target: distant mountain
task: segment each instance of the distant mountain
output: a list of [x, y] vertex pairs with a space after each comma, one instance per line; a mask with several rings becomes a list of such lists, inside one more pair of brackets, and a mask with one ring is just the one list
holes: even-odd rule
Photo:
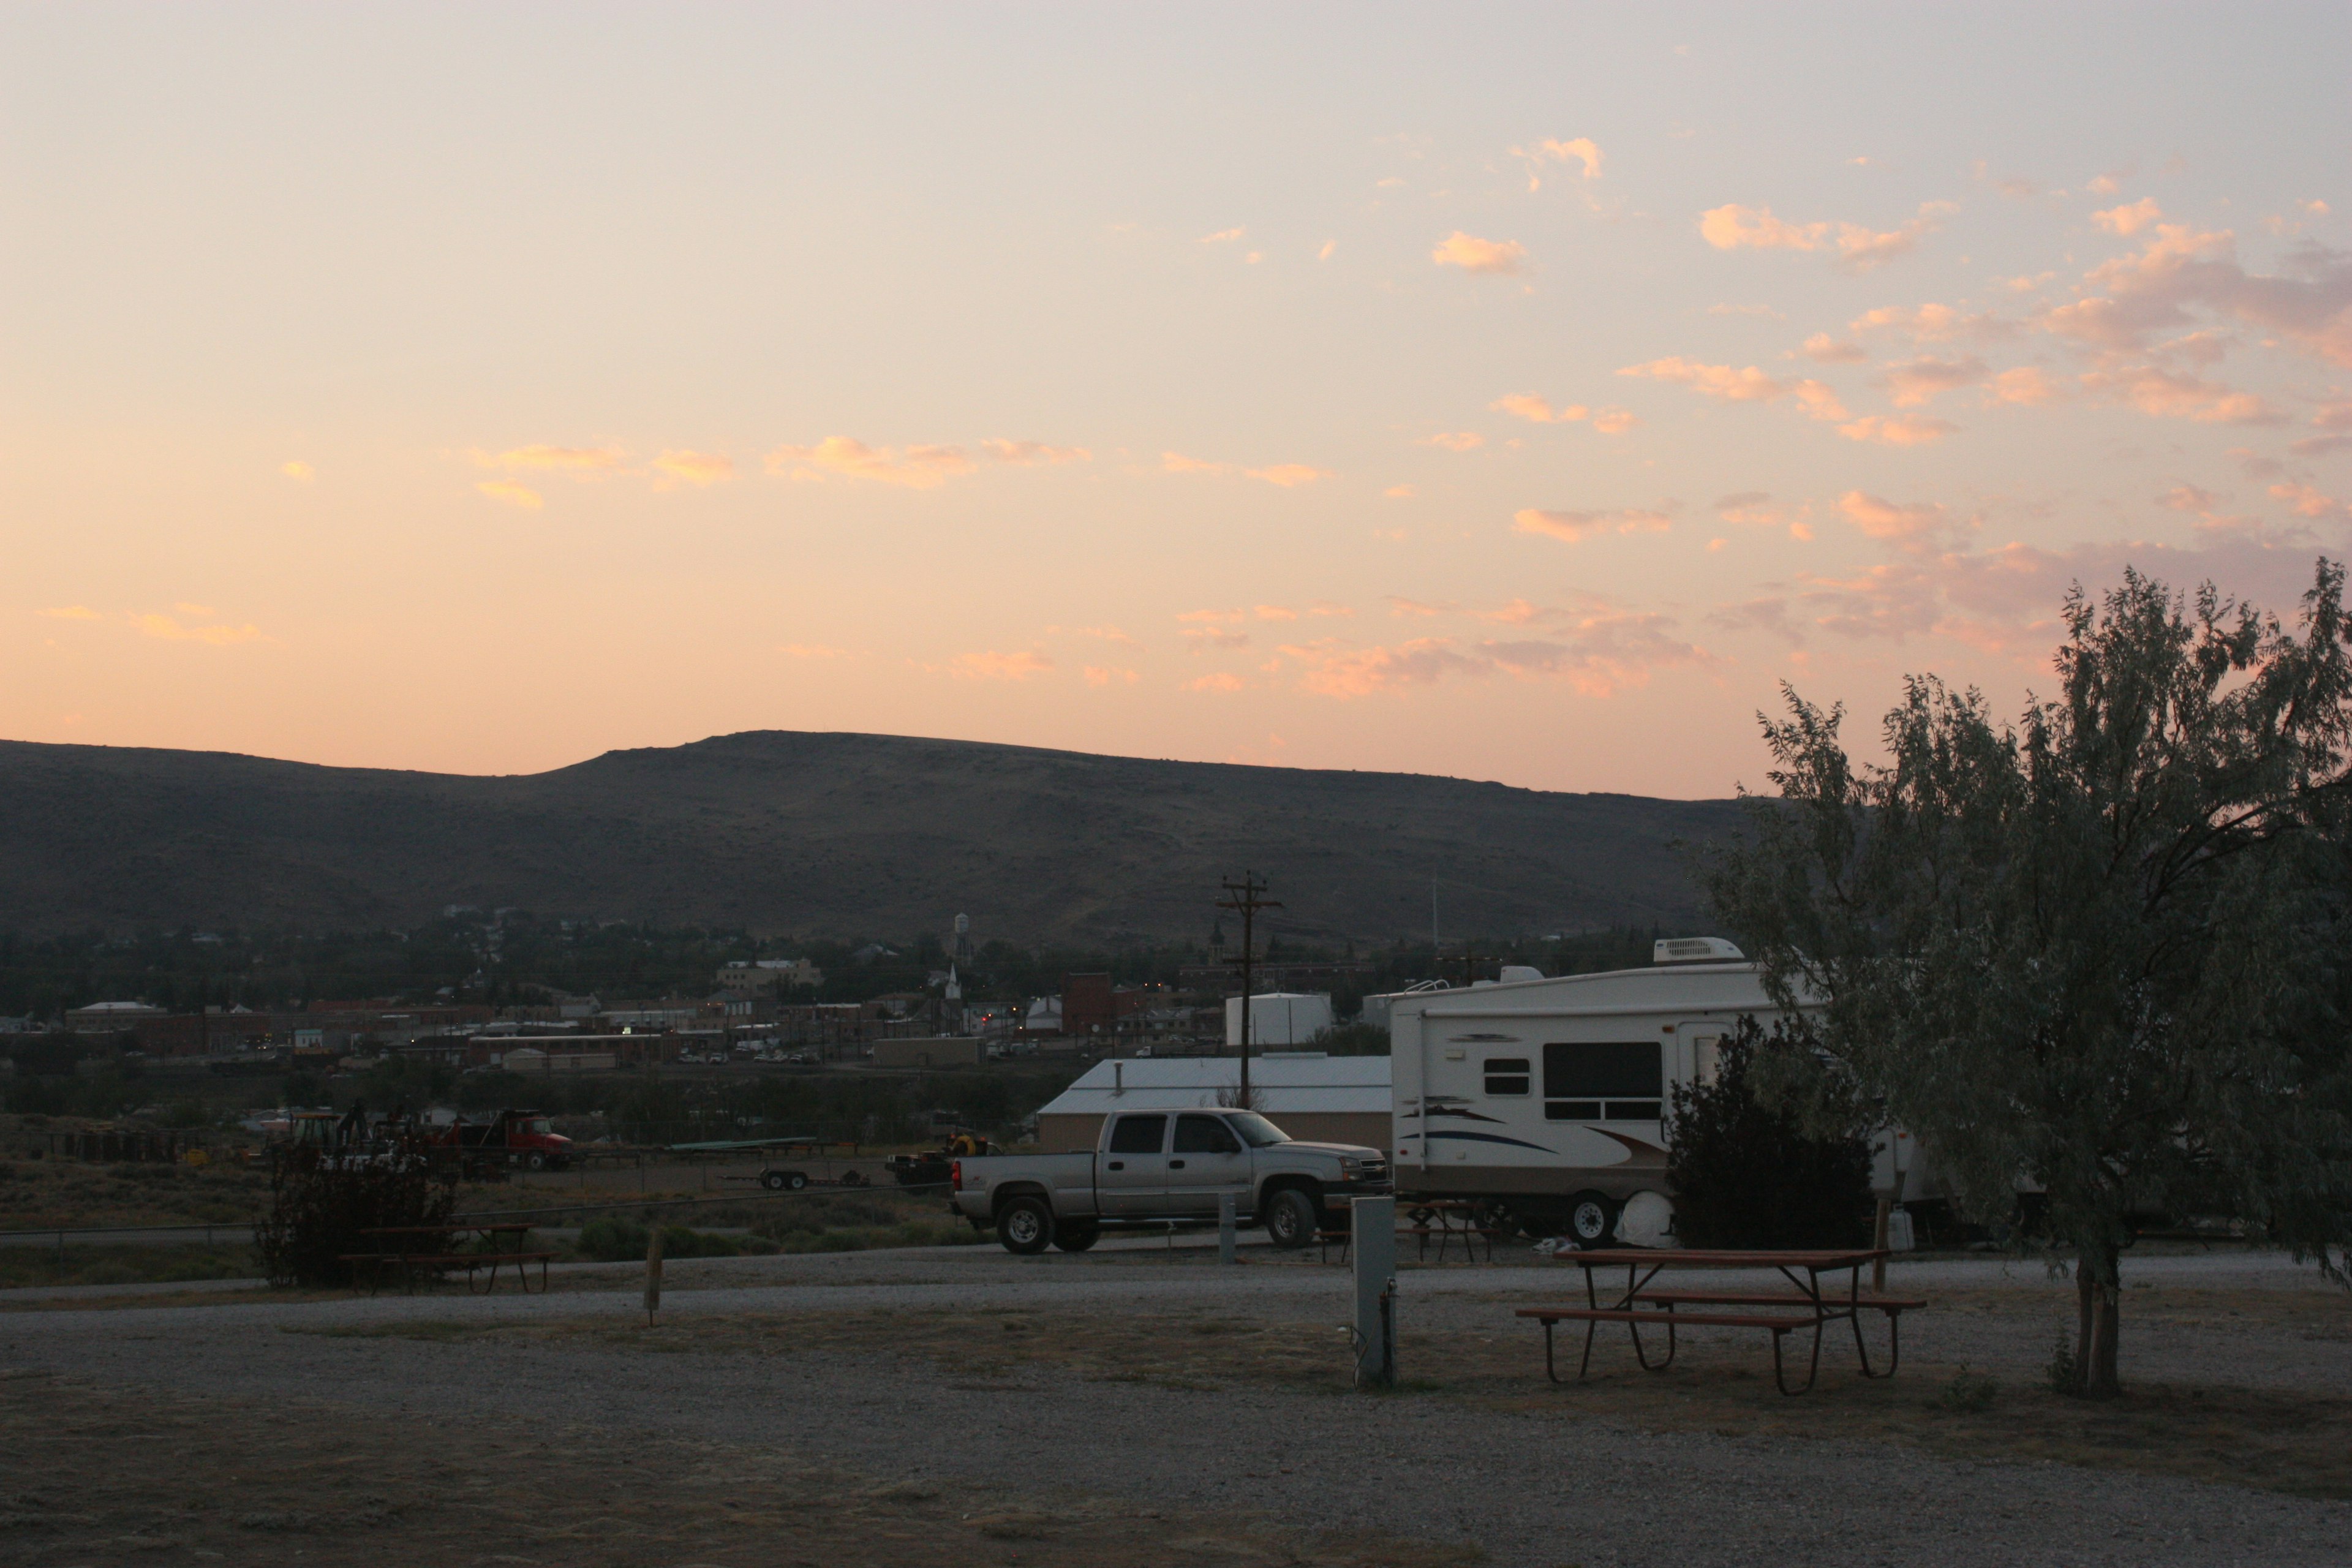
[[315, 930], [415, 925], [453, 904], [525, 907], [542, 916], [746, 926], [757, 931], [845, 936], [941, 931], [964, 911], [980, 937], [1108, 944], [1207, 935], [1220, 876], [1255, 868], [1286, 905], [1276, 930], [1303, 938], [1385, 941], [1430, 930], [1432, 878], [1447, 936], [1530, 934], [1624, 923], [1701, 924], [1698, 897], [1673, 841], [1710, 839], [1735, 823], [1734, 804], [1549, 793], [1429, 776], [1148, 761], [981, 743], [856, 734], [759, 731], [672, 748], [622, 751], [538, 775], [488, 777], [328, 767], [223, 753], [0, 742], [0, 931], [289, 926]]

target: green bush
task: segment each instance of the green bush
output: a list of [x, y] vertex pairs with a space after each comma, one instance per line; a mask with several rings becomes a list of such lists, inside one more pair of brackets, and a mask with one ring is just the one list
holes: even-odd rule
[[1828, 1086], [1815, 1084], [1814, 1121], [1832, 1123], [1828, 1132], [1810, 1131], [1789, 1092], [1759, 1093], [1768, 1053], [1781, 1053], [1772, 1077], [1784, 1085], [1806, 1077], [1802, 1042], [1778, 1031], [1767, 1040], [1752, 1018], [1743, 1018], [1738, 1034], [1723, 1045], [1717, 1074], [1709, 1083], [1677, 1087], [1673, 1090], [1668, 1175], [1674, 1196], [1677, 1238], [1684, 1247], [1753, 1248], [1837, 1247], [1863, 1245], [1868, 1237], [1872, 1146], [1857, 1106], [1839, 1104]]

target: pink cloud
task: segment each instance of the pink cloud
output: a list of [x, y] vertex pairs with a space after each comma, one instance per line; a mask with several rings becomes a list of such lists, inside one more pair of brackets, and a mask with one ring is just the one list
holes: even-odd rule
[[1129, 685], [1137, 684], [1140, 679], [1139, 673], [1134, 669], [1087, 666], [1082, 668], [1082, 677], [1089, 686], [1099, 688], [1108, 687], [1115, 681], [1120, 681]]
[[1821, 363], [1853, 363], [1868, 360], [1868, 353], [1858, 343], [1837, 339], [1826, 331], [1815, 333], [1806, 338], [1800, 350], [1809, 358]]
[[1790, 395], [1811, 417], [1826, 420], [1844, 419], [1847, 416], [1833, 389], [1811, 378], [1784, 384], [1752, 365], [1739, 369], [1727, 365], [1713, 365], [1671, 357], [1620, 369], [1620, 375], [1644, 377], [1685, 384], [1702, 395], [1730, 402], [1771, 402]]
[[1549, 139], [1533, 143], [1531, 147], [1512, 147], [1509, 153], [1528, 165], [1528, 188], [1530, 192], [1540, 190], [1540, 174], [1547, 163], [1564, 164], [1573, 163], [1580, 165], [1580, 178], [1588, 182], [1601, 177], [1603, 161], [1601, 150], [1588, 137], [1566, 141]]
[[992, 438], [980, 442], [982, 454], [992, 461], [1020, 467], [1059, 466], [1087, 461], [1093, 456], [1088, 449], [1081, 447], [1058, 447], [1034, 441]]
[[1939, 394], [1973, 385], [1984, 380], [1990, 372], [1983, 362], [1973, 357], [1948, 361], [1927, 355], [1885, 365], [1883, 378], [1895, 407], [1916, 407], [1927, 404]]
[[2091, 393], [2120, 398], [2152, 417], [2179, 418], [2207, 424], [2273, 425], [2284, 422], [2259, 395], [2234, 390], [2222, 384], [2142, 363], [2094, 371], [2081, 375], [2080, 382]]
[[1601, 535], [1664, 531], [1671, 526], [1671, 518], [1665, 511], [1639, 509], [1596, 511], [1568, 511], [1526, 509], [1514, 513], [1516, 531], [1548, 536], [1573, 543]]
[[1505, 413], [1533, 423], [1559, 423], [1580, 421], [1587, 417], [1590, 411], [1584, 405], [1569, 405], [1556, 408], [1541, 396], [1531, 394], [1511, 394], [1497, 399], [1488, 405], [1491, 410]]
[[1840, 435], [1851, 440], [1906, 447], [1933, 443], [1958, 430], [1958, 426], [1944, 419], [1920, 416], [1869, 416], [1836, 426]]
[[2152, 198], [2145, 198], [2137, 203], [2092, 213], [2093, 221], [2106, 232], [2127, 238], [2160, 220], [2163, 215], [2158, 203]]
[[1481, 435], [1470, 432], [1443, 432], [1424, 438], [1422, 444], [1440, 447], [1458, 453], [1475, 449], [1486, 445], [1486, 438]]
[[1411, 639], [1394, 646], [1353, 647], [1328, 639], [1278, 650], [1300, 668], [1299, 685], [1306, 690], [1344, 700], [1434, 684], [1448, 678], [1478, 679], [1504, 676], [1522, 679], [1559, 679], [1587, 697], [1602, 698], [1645, 684], [1658, 669], [1714, 663], [1713, 656], [1675, 634], [1675, 622], [1661, 615], [1602, 611], [1570, 618], [1559, 634], [1542, 637], [1469, 640], [1440, 637]]
[[2270, 496], [2287, 503], [2289, 510], [2298, 517], [2313, 520], [2344, 519], [2352, 518], [2352, 513], [2344, 503], [2305, 484], [2297, 482], [2282, 482], [2269, 487]]
[[1433, 262], [1441, 266], [1453, 266], [1475, 274], [1511, 275], [1519, 272], [1527, 256], [1526, 248], [1516, 241], [1493, 241], [1456, 230], [1435, 247], [1432, 254]]
[[1611, 407], [1597, 411], [1591, 417], [1592, 427], [1600, 434], [1612, 437], [1624, 433], [1641, 423], [1638, 417], [1626, 409]]
[[530, 445], [491, 455], [478, 450], [473, 455], [478, 465], [517, 469], [566, 472], [579, 478], [596, 478], [622, 471], [627, 454], [619, 447], [571, 447], [550, 445]]
[[1701, 214], [1700, 236], [1717, 249], [1756, 248], [1831, 252], [1845, 270], [1869, 271], [1916, 248], [1921, 238], [1939, 226], [1941, 219], [1956, 209], [1950, 203], [1924, 203], [1916, 217], [1894, 230], [1881, 231], [1847, 222], [1791, 225], [1776, 217], [1769, 207], [1752, 208], [1732, 203]]
[[1022, 650], [1011, 652], [978, 651], [957, 655], [943, 667], [928, 667], [959, 679], [1010, 681], [1023, 681], [1055, 668], [1052, 660], [1034, 651]]
[[1286, 489], [1309, 484], [1335, 477], [1330, 471], [1307, 465], [1292, 463], [1274, 465], [1267, 468], [1244, 469], [1246, 476]]
[[1993, 377], [1990, 384], [1992, 396], [2000, 403], [2023, 405], [2041, 405], [2058, 401], [2063, 395], [2063, 388], [2050, 381], [2038, 367], [2021, 366], [2002, 372]]

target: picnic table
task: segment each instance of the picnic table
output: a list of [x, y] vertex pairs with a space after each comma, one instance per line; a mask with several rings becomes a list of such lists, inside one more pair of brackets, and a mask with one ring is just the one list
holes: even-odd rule
[[[1555, 1259], [1577, 1265], [1585, 1271], [1586, 1305], [1519, 1309], [1517, 1315], [1544, 1324], [1547, 1376], [1558, 1384], [1553, 1342], [1554, 1325], [1565, 1320], [1587, 1324], [1579, 1381], [1587, 1374], [1595, 1333], [1603, 1321], [1626, 1324], [1643, 1370], [1664, 1372], [1674, 1363], [1677, 1327], [1724, 1327], [1765, 1329], [1772, 1337], [1776, 1384], [1785, 1396], [1808, 1392], [1818, 1375], [1822, 1332], [1833, 1321], [1849, 1323], [1864, 1378], [1892, 1377], [1899, 1363], [1900, 1313], [1927, 1306], [1925, 1300], [1895, 1298], [1862, 1289], [1860, 1269], [1890, 1255], [1885, 1249], [1737, 1250], [1627, 1248], [1562, 1252]], [[1657, 1275], [1670, 1269], [1776, 1269], [1790, 1289], [1752, 1290], [1676, 1290], [1653, 1288]], [[1811, 1363], [1803, 1384], [1792, 1390], [1786, 1382], [1781, 1342], [1790, 1332], [1811, 1330]], [[1889, 1355], [1884, 1371], [1874, 1370], [1859, 1322], [1864, 1310], [1881, 1311], [1889, 1326]], [[1626, 1287], [1603, 1306], [1595, 1271], [1622, 1266], [1626, 1270]], [[1665, 1331], [1666, 1355], [1653, 1365], [1641, 1336], [1644, 1324]], [[1822, 1277], [1843, 1270], [1850, 1276], [1843, 1289], [1823, 1289]], [[1727, 1312], [1727, 1308], [1767, 1310]]]
[[[340, 1255], [340, 1260], [367, 1268], [372, 1296], [380, 1289], [385, 1266], [396, 1266], [404, 1277], [408, 1290], [413, 1294], [419, 1269], [436, 1273], [462, 1268], [466, 1272], [468, 1292], [486, 1294], [495, 1289], [499, 1268], [511, 1263], [518, 1285], [525, 1294], [532, 1293], [526, 1268], [530, 1260], [541, 1263], [540, 1294], [546, 1290], [548, 1262], [558, 1255], [553, 1251], [524, 1251], [521, 1243], [533, 1226], [524, 1222], [471, 1223], [454, 1221], [437, 1226], [363, 1228], [359, 1235], [372, 1238], [425, 1237], [436, 1244], [415, 1250], [395, 1245], [370, 1253]], [[484, 1245], [478, 1251], [464, 1252], [448, 1251], [449, 1238], [465, 1235], [478, 1237]], [[487, 1268], [488, 1277], [478, 1290], [475, 1282], [476, 1274]]]

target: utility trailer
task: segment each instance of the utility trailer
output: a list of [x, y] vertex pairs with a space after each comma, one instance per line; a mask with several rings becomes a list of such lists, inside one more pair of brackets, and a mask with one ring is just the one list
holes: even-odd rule
[[[772, 1156], [755, 1174], [721, 1176], [723, 1181], [753, 1182], [772, 1192], [799, 1192], [812, 1187], [858, 1188], [870, 1185], [869, 1178], [852, 1166], [833, 1173], [834, 1159], [825, 1151], [846, 1146], [854, 1153], [857, 1146], [806, 1135], [772, 1138], [700, 1142], [667, 1145], [665, 1152], [672, 1154], [722, 1155], [759, 1152]], [[804, 1166], [815, 1160], [824, 1160], [827, 1174], [813, 1178]]]

